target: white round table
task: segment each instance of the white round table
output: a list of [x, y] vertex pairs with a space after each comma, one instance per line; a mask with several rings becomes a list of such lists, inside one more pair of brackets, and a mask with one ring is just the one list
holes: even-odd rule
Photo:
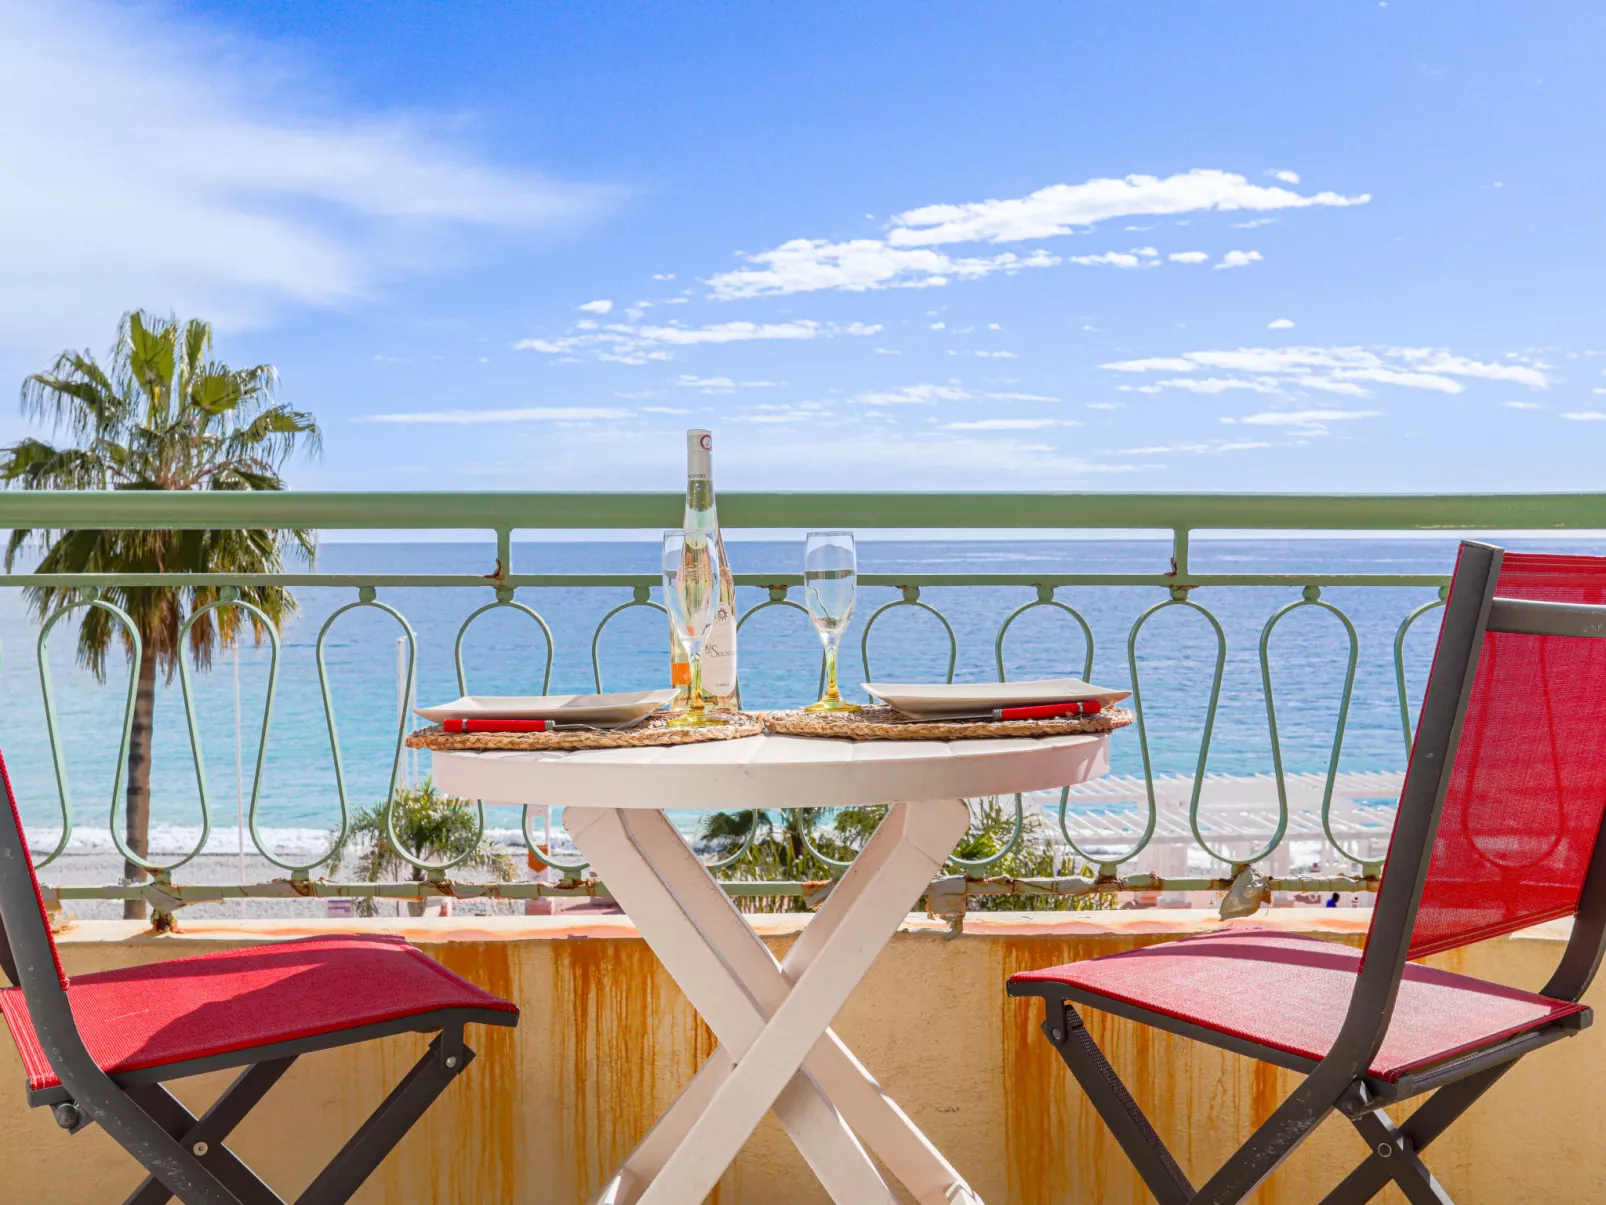
[[[970, 822], [965, 798], [1074, 785], [1108, 772], [1108, 736], [1083, 735], [1017, 740], [847, 742], [769, 734], [693, 745], [558, 752], [435, 752], [434, 781], [443, 792], [487, 802], [563, 806], [570, 836], [721, 1043], [595, 1200], [596, 1205], [683, 1205], [705, 1200], [768, 1109], [772, 1108], [837, 1205], [894, 1205], [897, 1199], [865, 1151], [867, 1145], [922, 1205], [981, 1205], [981, 1199], [886, 1094], [828, 1026], [952, 852]], [[872, 805], [894, 805], [784, 959], [778, 963], [664, 814], [664, 810], [741, 810]]]

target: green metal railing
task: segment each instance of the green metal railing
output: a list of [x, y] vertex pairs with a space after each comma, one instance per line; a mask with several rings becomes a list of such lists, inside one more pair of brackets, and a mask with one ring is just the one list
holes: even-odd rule
[[[888, 610], [908, 607], [936, 616], [947, 638], [951, 681], [959, 645], [949, 620], [921, 594], [934, 587], [1011, 587], [1028, 596], [1001, 621], [993, 646], [999, 680], [1005, 679], [1005, 638], [1021, 615], [1040, 608], [1069, 617], [1085, 642], [1084, 678], [1090, 676], [1095, 642], [1089, 621], [1055, 592], [1069, 586], [1150, 587], [1165, 593], [1130, 626], [1126, 648], [1149, 810], [1140, 838], [1118, 855], [1082, 849], [1065, 825], [1068, 791], [1061, 794], [1058, 827], [1069, 846], [1095, 873], [1055, 878], [987, 876], [1021, 841], [1024, 807], [1015, 797], [1012, 835], [992, 857], [952, 861], [953, 873], [933, 884], [926, 900], [934, 912], [957, 917], [972, 897], [990, 895], [1078, 896], [1128, 890], [1231, 890], [1228, 907], [1252, 909], [1272, 891], [1358, 891], [1375, 889], [1379, 865], [1341, 847], [1329, 817], [1360, 650], [1355, 625], [1321, 593], [1331, 587], [1435, 587], [1443, 591], [1448, 578], [1438, 574], [1194, 573], [1189, 562], [1190, 536], [1199, 531], [1403, 532], [1606, 530], [1606, 494], [1413, 496], [1006, 493], [769, 493], [722, 494], [721, 514], [727, 529], [857, 528], [884, 531], [1161, 531], [1171, 534], [1169, 565], [1147, 573], [864, 573], [860, 585], [897, 588], [901, 594], [869, 615], [860, 641], [865, 670], [871, 669], [871, 631]], [[120, 853], [153, 874], [150, 883], [49, 888], [51, 900], [143, 898], [162, 916], [188, 904], [229, 899], [320, 897], [520, 899], [605, 894], [606, 886], [584, 876], [585, 866], [541, 855], [526, 809], [522, 828], [533, 854], [564, 875], [560, 883], [476, 883], [447, 877], [463, 859], [434, 864], [406, 850], [395, 836], [389, 802], [384, 823], [402, 857], [427, 876], [419, 883], [340, 883], [312, 877], [334, 854], [305, 863], [282, 860], [261, 839], [258, 814], [281, 650], [271, 622], [238, 594], [242, 586], [331, 587], [355, 593], [323, 623], [314, 648], [331, 751], [342, 840], [351, 819], [345, 771], [324, 649], [332, 625], [350, 610], [373, 609], [393, 618], [402, 634], [408, 699], [417, 663], [417, 638], [403, 613], [377, 598], [381, 589], [439, 587], [490, 596], [461, 623], [453, 646], [458, 686], [467, 692], [462, 643], [471, 624], [491, 610], [510, 609], [533, 620], [545, 644], [544, 690], [551, 676], [555, 639], [535, 604], [543, 590], [579, 587], [630, 594], [602, 617], [590, 640], [594, 681], [601, 690], [600, 638], [609, 622], [631, 608], [661, 609], [649, 596], [658, 579], [646, 574], [525, 574], [513, 562], [514, 531], [660, 529], [678, 524], [683, 502], [677, 493], [0, 493], [0, 528], [309, 528], [323, 530], [475, 530], [495, 533], [496, 562], [488, 574], [10, 574], [0, 585], [66, 587], [77, 595], [41, 624], [38, 663], [62, 820], [62, 837], [38, 864], [47, 867], [67, 849], [74, 817], [46, 653], [51, 630], [82, 607], [106, 610], [139, 641], [131, 620], [100, 594], [110, 586], [221, 586], [222, 596], [202, 611], [237, 606], [264, 624], [271, 643], [266, 700], [250, 793], [249, 828], [256, 849], [288, 877], [268, 883], [208, 885], [175, 883], [172, 875], [199, 854], [210, 831], [211, 813], [189, 669], [181, 669], [181, 688], [202, 809], [202, 838], [190, 853], [163, 865], [127, 850], [118, 822], [133, 716], [133, 673], [114, 780], [109, 824]], [[1263, 585], [1300, 588], [1303, 596], [1272, 613], [1260, 633], [1259, 660], [1280, 811], [1275, 831], [1251, 856], [1213, 849], [1198, 817], [1228, 651], [1225, 630], [1196, 592]], [[1287, 835], [1289, 807], [1271, 664], [1272, 634], [1287, 614], [1308, 607], [1333, 616], [1347, 634], [1348, 655], [1322, 800], [1323, 831], [1354, 873], [1326, 877], [1266, 878], [1258, 869]], [[1217, 647], [1188, 810], [1194, 840], [1230, 872], [1213, 878], [1121, 873], [1151, 843], [1159, 814], [1139, 655], [1141, 633], [1155, 615], [1170, 608], [1200, 617]], [[1405, 615], [1392, 642], [1402, 731], [1407, 751], [1412, 734], [1404, 655], [1407, 632], [1442, 602], [1430, 602]], [[737, 584], [767, 589], [767, 598], [742, 618], [771, 607], [803, 610], [788, 594], [802, 583], [800, 574], [738, 574]], [[732, 895], [817, 898], [831, 883], [729, 882]], [[395, 799], [408, 717], [400, 715], [391, 764], [389, 798]], [[849, 864], [820, 852], [804, 825], [800, 831], [807, 848], [836, 875]], [[753, 840], [751, 832], [719, 865], [737, 863]]]

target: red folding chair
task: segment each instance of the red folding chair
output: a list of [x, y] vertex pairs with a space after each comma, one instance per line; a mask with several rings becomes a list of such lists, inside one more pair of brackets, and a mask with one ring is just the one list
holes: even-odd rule
[[[1334, 1109], [1351, 1119], [1373, 1153], [1324, 1199], [1324, 1205], [1359, 1205], [1393, 1181], [1411, 1202], [1447, 1205], [1450, 1199], [1418, 1155], [1524, 1055], [1587, 1027], [1592, 1013], [1577, 1001], [1595, 976], [1606, 941], [1606, 857], [1599, 857], [1606, 782], [1606, 558], [1519, 554], [1469, 542], [1461, 547], [1365, 952], [1322, 940], [1238, 929], [1011, 977], [1008, 993], [1046, 1001], [1044, 1031], [1159, 1203], [1226, 1205], [1243, 1200]], [[1093, 1041], [1075, 1010], [1084, 1005], [1306, 1074], [1307, 1078], [1202, 1187], [1195, 1189]], [[1413, 959], [1570, 915], [1576, 923], [1557, 969], [1539, 994], [1516, 990], [1409, 963]], [[1383, 1106], [1435, 1090], [1402, 1125], [1392, 1122]]]
[[[4, 763], [0, 764], [8, 806], [0, 810], [0, 963], [13, 986], [0, 990], [0, 1008], [25, 1065], [30, 1106], [51, 1106], [57, 1123], [72, 1133], [96, 1122], [150, 1173], [125, 1205], [159, 1205], [175, 1197], [189, 1205], [282, 1205], [282, 1199], [223, 1144], [226, 1138], [300, 1055], [406, 1032], [437, 1034], [423, 1057], [297, 1200], [299, 1205], [334, 1205], [348, 1200], [436, 1098], [475, 1057], [462, 1038], [465, 1024], [517, 1025], [518, 1008], [443, 968], [400, 937], [344, 935], [283, 942], [68, 978], [61, 967]], [[167, 1081], [226, 1068], [245, 1069], [202, 1117], [196, 1118], [162, 1084]]]

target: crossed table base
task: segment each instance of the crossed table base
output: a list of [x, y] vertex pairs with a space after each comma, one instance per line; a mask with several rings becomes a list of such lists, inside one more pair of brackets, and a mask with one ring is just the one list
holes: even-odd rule
[[[656, 768], [648, 803], [631, 806], [566, 806], [564, 827], [718, 1040], [718, 1047], [601, 1191], [593, 1205], [697, 1205], [712, 1191], [766, 1112], [772, 1111], [837, 1205], [893, 1205], [898, 1200], [870, 1158], [867, 1147], [922, 1205], [982, 1205], [982, 1200], [828, 1027], [966, 831], [970, 812], [962, 797], [911, 798], [910, 789], [946, 786], [974, 795], [1061, 785], [1103, 773], [1107, 751], [1103, 737], [1066, 737], [1040, 741], [923, 742], [896, 750], [767, 735], [705, 746], [563, 754], [435, 754], [436, 781], [446, 790], [495, 802], [566, 803], [559, 796], [582, 781], [563, 772], [595, 766], [582, 794], [594, 798], [631, 779], [641, 795], [650, 794], [641, 771]], [[843, 805], [901, 796], [780, 963], [659, 808], [685, 806], [673, 798], [700, 780], [707, 789], [692, 806], [709, 807], [711, 798], [731, 808]], [[822, 773], [838, 776], [841, 793], [822, 792]], [[739, 798], [769, 785], [773, 803]], [[987, 759], [983, 744], [1025, 756]], [[622, 754], [657, 754], [650, 767]], [[519, 779], [534, 760], [547, 771]], [[537, 776], [552, 790], [531, 790]]]

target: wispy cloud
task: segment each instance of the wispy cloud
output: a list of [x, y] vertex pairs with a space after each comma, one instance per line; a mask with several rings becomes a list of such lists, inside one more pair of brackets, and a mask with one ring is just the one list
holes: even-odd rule
[[896, 246], [927, 246], [963, 242], [1002, 243], [1066, 235], [1106, 220], [1129, 217], [1172, 215], [1204, 211], [1273, 210], [1319, 206], [1348, 206], [1368, 203], [1370, 195], [1345, 196], [1329, 191], [1306, 196], [1285, 189], [1251, 184], [1243, 176], [1219, 170], [1199, 169], [1165, 178], [1143, 175], [1094, 179], [1078, 185], [1060, 184], [1041, 189], [1023, 198], [956, 204], [929, 205], [896, 215], [889, 241]]
[[584, 303], [577, 307], [580, 311], [602, 315], [609, 314], [614, 307], [613, 300], [600, 299]]
[[[1067, 262], [1039, 247], [1023, 254], [954, 255], [936, 248], [957, 244], [1001, 244], [1049, 239], [1082, 232], [1105, 220], [1209, 211], [1270, 210], [1365, 204], [1370, 195], [1346, 196], [1332, 192], [1303, 195], [1281, 187], [1250, 184], [1243, 176], [1217, 170], [1196, 170], [1164, 178], [1140, 175], [1050, 186], [1020, 198], [924, 206], [895, 215], [885, 239], [832, 240], [799, 238], [746, 257], [747, 267], [715, 275], [708, 282], [714, 297], [725, 300], [829, 290], [861, 291], [890, 288], [939, 287], [954, 282]], [[1071, 263], [1132, 269], [1161, 261], [1154, 247], [1068, 257]], [[1241, 266], [1259, 258], [1258, 252], [1230, 252], [1218, 267]]]
[[173, 6], [119, 6], [90, 0], [6, 5], [0, 54], [0, 159], [11, 167], [0, 175], [0, 339], [44, 339], [57, 346], [101, 337], [117, 314], [131, 305], [205, 313], [224, 327], [262, 322], [283, 305], [337, 306], [376, 293], [389, 281], [460, 261], [473, 252], [472, 231], [526, 232], [563, 230], [613, 204], [615, 190], [554, 181], [533, 171], [498, 166], [476, 153], [459, 120], [381, 110], [331, 115], [304, 100], [329, 89], [283, 49], [185, 23]]
[[1260, 413], [1237, 418], [1224, 418], [1222, 422], [1264, 426], [1281, 426], [1307, 428], [1325, 428], [1326, 423], [1367, 419], [1377, 417], [1382, 412], [1321, 409], [1297, 411], [1277, 411]]
[[1372, 385], [1384, 385], [1453, 394], [1464, 392], [1466, 379], [1496, 380], [1543, 390], [1551, 381], [1542, 362], [1487, 362], [1456, 355], [1444, 349], [1401, 347], [1304, 347], [1193, 351], [1179, 355], [1103, 363], [1106, 370], [1135, 374], [1221, 371], [1254, 374], [1252, 384], [1224, 385], [1207, 384], [1205, 378], [1173, 378], [1140, 388], [1146, 392], [1174, 388], [1217, 393], [1223, 388], [1252, 388], [1262, 391], [1302, 388], [1357, 397], [1370, 395]]
[[1168, 259], [1172, 262], [1187, 264], [1197, 264], [1206, 262], [1210, 257], [1207, 253], [1200, 251], [1185, 251], [1169, 254]]
[[927, 404], [939, 401], [957, 401], [970, 399], [972, 395], [957, 381], [950, 381], [944, 384], [926, 383], [898, 387], [891, 389], [866, 391], [849, 398], [851, 403], [873, 405], [896, 405]]
[[[507, 409], [406, 412], [360, 416], [356, 421], [368, 423], [395, 424], [442, 424], [461, 425], [495, 423], [550, 422], [583, 422], [629, 418], [629, 410], [588, 407], [531, 407]], [[670, 413], [686, 413], [682, 411], [659, 411]]]
[[601, 324], [588, 320], [575, 323], [566, 335], [549, 338], [527, 338], [514, 343], [514, 350], [531, 350], [549, 355], [570, 356], [589, 354], [600, 360], [636, 364], [672, 359], [675, 347], [763, 340], [791, 341], [878, 334], [883, 328], [878, 324], [853, 323], [844, 325], [806, 320], [772, 323], [737, 321], [698, 326], [680, 325]]
[[1277, 318], [1267, 324], [1267, 329], [1273, 330], [1292, 329], [1296, 324], [1291, 320], [1287, 318]]
[[1222, 453], [1271, 447], [1270, 443], [1263, 441], [1214, 441], [1212, 442], [1187, 442], [1174, 444], [1137, 447], [1123, 449], [1121, 454], [1142, 456], [1183, 453], [1194, 454]]
[[696, 389], [703, 393], [713, 395], [731, 394], [743, 389], [777, 388], [777, 382], [762, 380], [750, 380], [738, 381], [728, 377], [701, 377], [690, 374], [681, 374], [675, 383], [680, 387]]
[[1560, 417], [1573, 421], [1599, 421], [1606, 420], [1606, 412], [1591, 410], [1562, 413]]
[[943, 425], [945, 430], [958, 431], [1021, 430], [1032, 430], [1056, 427], [1072, 427], [1084, 425], [1074, 420], [1043, 419], [1031, 418], [994, 418], [978, 420], [951, 422]]

